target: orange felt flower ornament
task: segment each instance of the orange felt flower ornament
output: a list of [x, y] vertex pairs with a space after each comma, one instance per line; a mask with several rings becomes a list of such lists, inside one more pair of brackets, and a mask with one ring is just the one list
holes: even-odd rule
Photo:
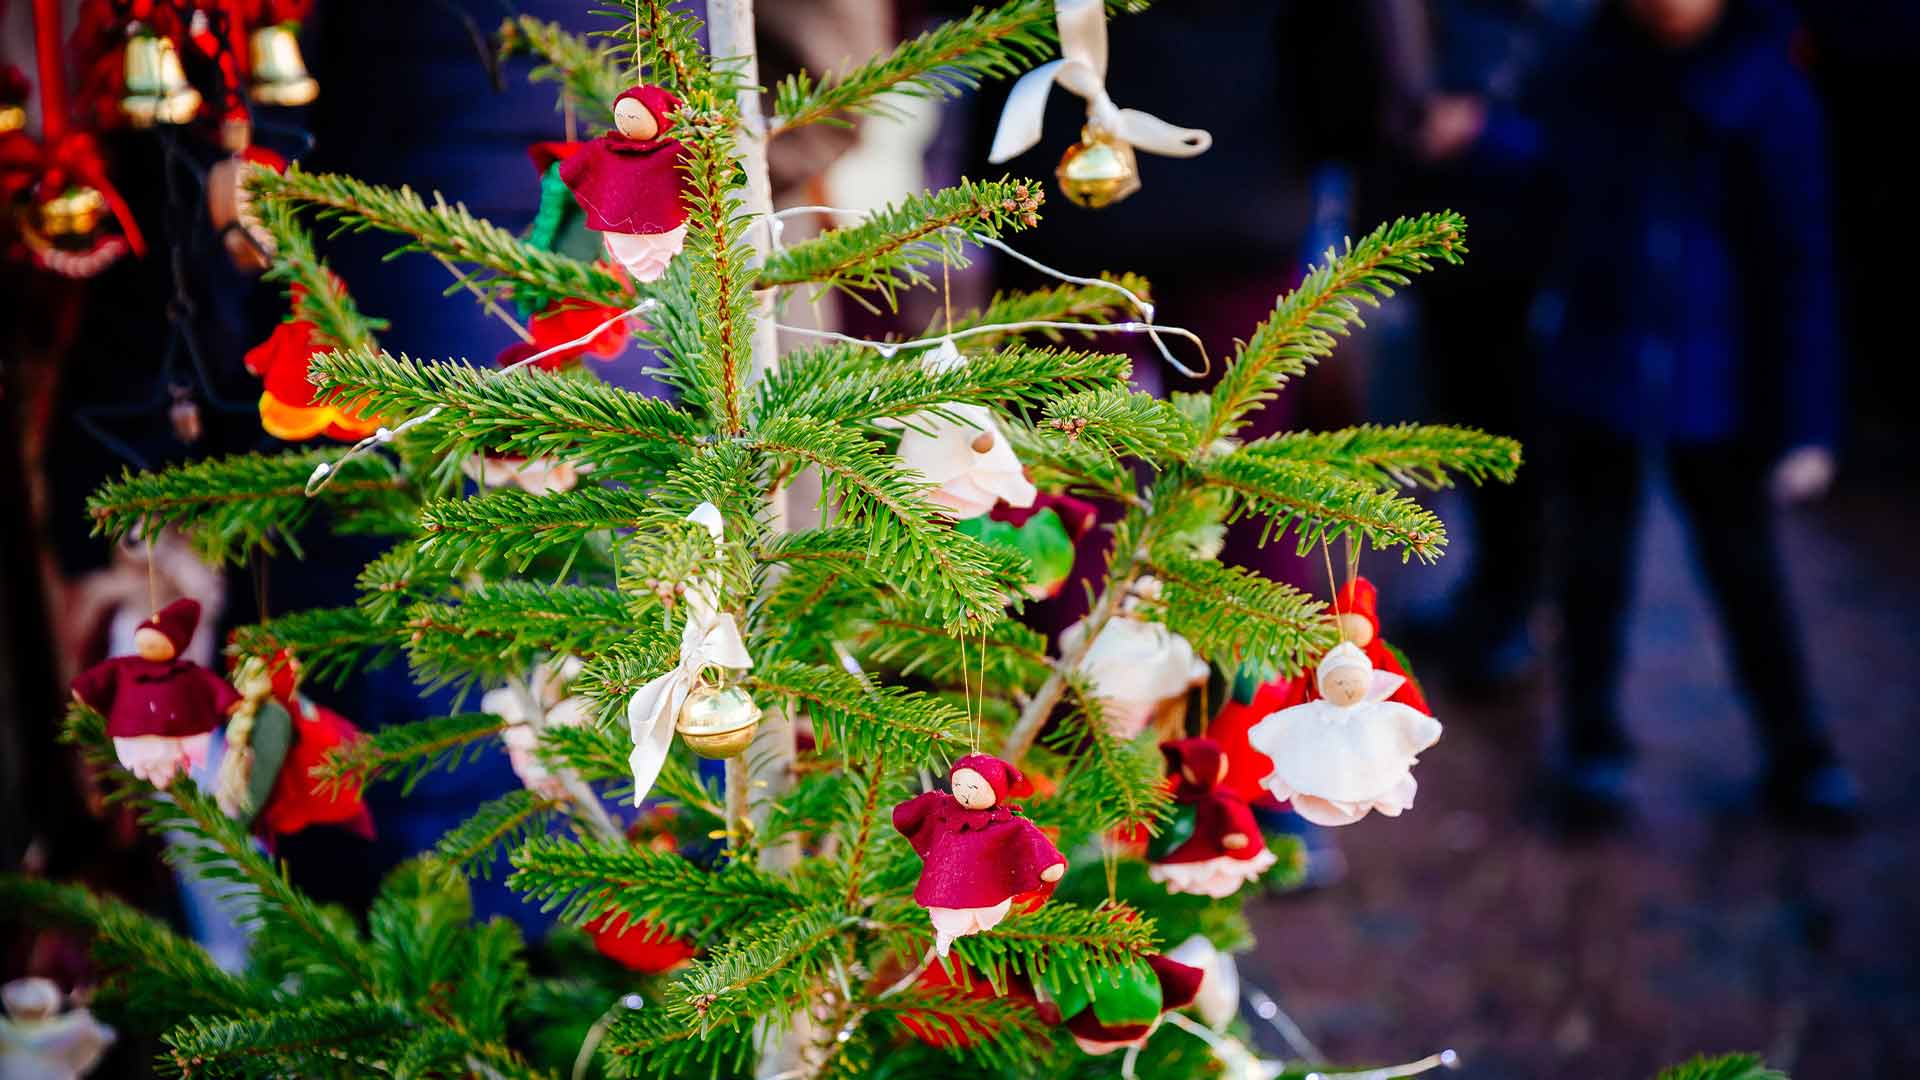
[[[316, 402], [316, 387], [307, 380], [311, 358], [332, 348], [320, 339], [314, 324], [293, 316], [278, 325], [267, 340], [247, 352], [244, 360], [248, 370], [263, 379], [263, 391], [258, 404], [263, 429], [272, 436], [289, 441], [304, 441], [323, 434], [342, 441], [356, 441], [376, 431], [380, 421], [334, 404]], [[305, 290], [296, 283], [292, 289], [295, 311]]]

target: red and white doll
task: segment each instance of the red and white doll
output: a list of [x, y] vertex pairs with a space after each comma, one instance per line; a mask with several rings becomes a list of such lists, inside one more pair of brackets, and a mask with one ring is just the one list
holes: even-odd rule
[[954, 939], [994, 928], [1008, 914], [1016, 898], [1050, 889], [1065, 873], [1067, 861], [1041, 831], [1006, 800], [1032, 794], [1033, 786], [1017, 768], [991, 755], [975, 754], [956, 760], [950, 772], [951, 793], [927, 792], [893, 808], [893, 825], [912, 845], [925, 864], [913, 899], [928, 911], [936, 934], [936, 951], [944, 959]]
[[169, 604], [137, 627], [134, 637], [135, 655], [110, 658], [82, 672], [70, 685], [75, 698], [105, 716], [119, 762], [138, 777], [158, 788], [165, 788], [181, 770], [194, 767], [207, 759], [212, 729], [241, 703], [241, 695], [216, 673], [180, 656], [192, 640], [202, 611], [198, 601], [186, 597]]
[[1311, 823], [1327, 826], [1350, 825], [1375, 810], [1392, 817], [1412, 806], [1417, 787], [1410, 771], [1418, 756], [1439, 739], [1442, 726], [1431, 716], [1390, 698], [1404, 681], [1401, 676], [1375, 670], [1365, 653], [1353, 642], [1342, 642], [1331, 649], [1315, 671], [1320, 698], [1274, 712], [1255, 725], [1248, 734], [1249, 745], [1272, 760], [1273, 770], [1263, 782], [1277, 800], [1290, 800], [1293, 810]]
[[[1221, 744], [1230, 764], [1223, 786], [1253, 804], [1272, 798], [1262, 782], [1273, 770], [1273, 762], [1248, 743], [1248, 732], [1266, 716], [1320, 698], [1316, 678], [1307, 672], [1261, 684], [1251, 703], [1228, 702], [1210, 723], [1206, 735]], [[1376, 588], [1368, 579], [1356, 576], [1336, 595], [1332, 620], [1343, 638], [1362, 650], [1382, 684], [1398, 679], [1383, 699], [1405, 705], [1431, 717], [1432, 709], [1397, 651], [1379, 636]]]
[[1172, 822], [1149, 846], [1149, 878], [1166, 884], [1169, 891], [1221, 898], [1232, 895], [1243, 885], [1258, 878], [1275, 863], [1247, 801], [1222, 786], [1229, 763], [1219, 743], [1204, 736], [1161, 743], [1178, 806]]
[[614, 129], [585, 144], [560, 164], [560, 176], [586, 214], [587, 226], [603, 233], [607, 251], [639, 282], [650, 282], [662, 277], [670, 260], [682, 250], [686, 232], [686, 213], [683, 197], [684, 179], [679, 166], [685, 151], [681, 141], [668, 135], [681, 99], [663, 88], [637, 84], [621, 93], [614, 102]]

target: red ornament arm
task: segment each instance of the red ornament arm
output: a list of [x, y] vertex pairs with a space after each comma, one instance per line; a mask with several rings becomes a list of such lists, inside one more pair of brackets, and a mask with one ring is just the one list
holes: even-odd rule
[[118, 666], [112, 659], [93, 666], [77, 675], [70, 685], [75, 697], [90, 708], [103, 713], [111, 708], [117, 679]]

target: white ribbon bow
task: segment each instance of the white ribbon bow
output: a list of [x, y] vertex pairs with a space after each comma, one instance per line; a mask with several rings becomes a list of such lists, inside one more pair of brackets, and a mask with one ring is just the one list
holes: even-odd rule
[[1088, 124], [1143, 151], [1170, 157], [1193, 157], [1211, 148], [1211, 134], [1204, 130], [1178, 127], [1140, 110], [1118, 108], [1103, 86], [1107, 67], [1106, 19], [1103, 0], [1056, 0], [1055, 9], [1062, 59], [1039, 66], [1020, 78], [1015, 84], [1004, 107], [989, 158], [995, 165], [1009, 160], [1033, 146], [1040, 138], [1046, 103], [1052, 84], [1057, 83], [1088, 102]]
[[[717, 611], [716, 573], [707, 580], [690, 585], [685, 594], [687, 612], [678, 666], [641, 687], [628, 701], [627, 715], [633, 747], [628, 760], [634, 783], [633, 805], [638, 807], [650, 791], [668, 755], [679, 710], [698, 681], [703, 668], [711, 665], [737, 670], [749, 670], [753, 663], [732, 613]], [[715, 505], [703, 502], [686, 519], [706, 526], [717, 546], [724, 540], [724, 522]]]

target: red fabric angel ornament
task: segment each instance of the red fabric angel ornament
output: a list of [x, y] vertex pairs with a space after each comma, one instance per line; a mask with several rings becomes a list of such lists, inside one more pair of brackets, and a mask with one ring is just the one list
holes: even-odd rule
[[1178, 808], [1170, 825], [1149, 845], [1150, 878], [1166, 884], [1170, 892], [1225, 898], [1272, 867], [1276, 860], [1266, 845], [1247, 801], [1221, 786], [1230, 765], [1222, 747], [1212, 739], [1201, 737], [1161, 743]]
[[686, 230], [686, 213], [682, 198], [684, 179], [678, 167], [685, 150], [679, 140], [668, 135], [681, 99], [663, 88], [637, 84], [621, 93], [614, 102], [614, 128], [585, 145], [561, 162], [560, 176], [585, 212], [588, 226], [603, 233], [607, 250], [638, 282], [656, 281], [683, 246]]
[[941, 1010], [941, 1003], [949, 1001], [1000, 1001], [1003, 1009], [1033, 1011], [1039, 1005], [1030, 986], [1018, 973], [1008, 973], [1005, 994], [997, 993], [988, 978], [954, 959], [949, 966], [937, 963], [929, 964], [912, 983], [913, 997], [927, 1001], [928, 1007], [900, 1011], [899, 1023], [921, 1042], [934, 1048], [965, 1048], [973, 1045], [980, 1037], [994, 1038], [1002, 1026], [997, 1020], [976, 1016], [963, 1016]]
[[950, 771], [951, 794], [930, 791], [893, 808], [893, 825], [912, 845], [925, 864], [913, 899], [928, 910], [936, 935], [936, 950], [943, 959], [954, 939], [993, 928], [1008, 914], [1015, 900], [1047, 889], [1064, 875], [1067, 861], [1041, 831], [1005, 800], [1031, 794], [1034, 788], [1017, 768], [991, 755], [973, 754], [957, 760]]
[[496, 362], [500, 367], [510, 367], [549, 350], [592, 334], [586, 343], [559, 349], [534, 361], [532, 365], [548, 371], [562, 370], [578, 359], [612, 360], [626, 350], [634, 319], [622, 318], [623, 310], [616, 307], [567, 300], [554, 302], [528, 320], [527, 328], [534, 341], [513, 343], [497, 355]]
[[316, 824], [340, 824], [370, 840], [373, 835], [373, 823], [357, 783], [345, 782], [331, 786], [311, 774], [335, 748], [359, 738], [360, 731], [340, 714], [315, 704], [297, 691], [301, 668], [296, 660], [283, 653], [275, 657], [273, 694], [292, 717], [292, 740], [272, 791], [258, 819], [258, 826], [267, 836], [288, 835]]
[[241, 702], [241, 695], [215, 673], [179, 655], [191, 642], [202, 611], [199, 602], [185, 597], [170, 604], [139, 625], [134, 638], [136, 655], [111, 658], [82, 672], [70, 685], [75, 698], [105, 716], [119, 762], [135, 775], [158, 788], [165, 788], [182, 769], [192, 768], [207, 759], [212, 729]]

